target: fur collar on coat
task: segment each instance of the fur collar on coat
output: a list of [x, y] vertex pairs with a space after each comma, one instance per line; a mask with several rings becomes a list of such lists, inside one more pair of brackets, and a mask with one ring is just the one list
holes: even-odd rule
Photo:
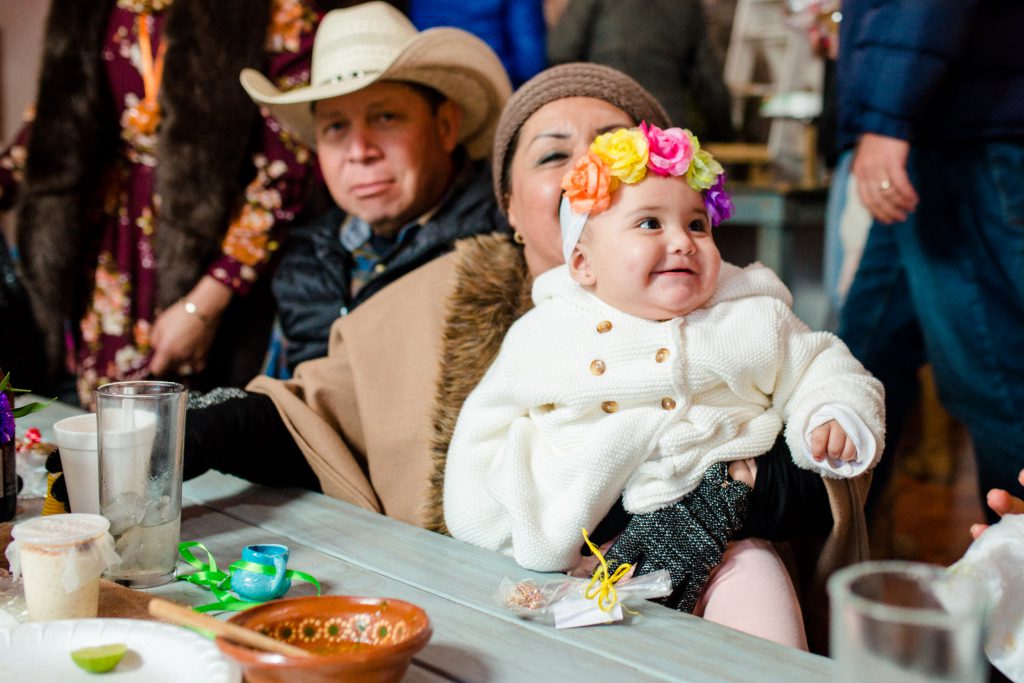
[[[248, 156], [249, 144], [260, 121], [257, 109], [237, 82], [242, 67], [262, 67], [271, 3], [246, 0], [177, 0], [169, 7], [164, 37], [167, 42], [166, 66], [159, 96], [163, 114], [158, 143], [157, 191], [161, 198], [155, 248], [158, 277], [158, 306], [164, 308], [180, 298], [195, 284], [218, 251], [235, 203], [254, 173]], [[81, 257], [94, 251], [100, 173], [119, 146], [119, 128], [100, 52], [113, 0], [54, 0], [50, 10], [37, 104], [18, 216], [18, 233], [24, 273], [37, 318], [46, 333], [51, 362], [62, 356], [61, 321], [81, 315], [69, 292], [89, 291], [89, 269]]]
[[507, 235], [494, 234], [463, 240], [457, 244], [456, 286], [450, 298], [442, 346], [441, 373], [438, 380], [433, 419], [434, 433], [431, 450], [434, 466], [427, 503], [426, 528], [447, 534], [443, 511], [443, 493], [444, 471], [448, 448], [462, 404], [481, 379], [500, 349], [505, 333], [513, 322], [533, 306], [531, 295], [532, 279], [529, 275], [521, 249], [512, 243]]

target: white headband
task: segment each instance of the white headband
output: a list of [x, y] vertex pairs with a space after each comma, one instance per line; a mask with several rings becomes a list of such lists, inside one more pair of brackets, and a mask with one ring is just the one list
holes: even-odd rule
[[590, 214], [580, 214], [573, 211], [567, 198], [563, 196], [561, 200], [559, 211], [559, 217], [563, 244], [562, 249], [565, 262], [568, 264], [573, 250], [580, 238]]

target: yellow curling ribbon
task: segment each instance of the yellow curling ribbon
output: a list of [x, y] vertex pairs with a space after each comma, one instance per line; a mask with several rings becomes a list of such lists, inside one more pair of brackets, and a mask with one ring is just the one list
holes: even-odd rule
[[[609, 574], [607, 561], [598, 548], [593, 544], [589, 538], [587, 529], [583, 528], [582, 532], [584, 540], [593, 554], [598, 560], [600, 565], [595, 571], [584, 593], [585, 598], [596, 600], [598, 607], [605, 612], [610, 612], [619, 602], [615, 584], [627, 574], [633, 566], [627, 562], [619, 565], [613, 573]], [[623, 605], [623, 609], [631, 614], [638, 614]]]

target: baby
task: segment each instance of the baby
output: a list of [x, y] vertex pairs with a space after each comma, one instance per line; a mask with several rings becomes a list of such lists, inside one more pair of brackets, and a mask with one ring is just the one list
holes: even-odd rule
[[[722, 169], [689, 131], [643, 125], [600, 135], [564, 180], [560, 215], [566, 264], [537, 277], [532, 288], [535, 307], [512, 326], [493, 365], [462, 407], [447, 458], [444, 499], [446, 525], [454, 537], [510, 555], [526, 569], [564, 571], [578, 562], [582, 527], [593, 529], [620, 497], [628, 513], [648, 513], [684, 499], [700, 485], [707, 471], [768, 452], [782, 429], [796, 464], [830, 477], [856, 476], [872, 466], [883, 447], [883, 389], [833, 334], [811, 331], [792, 314], [790, 293], [772, 271], [758, 263], [742, 269], [722, 261], [711, 231], [731, 211]], [[678, 606], [691, 612], [707, 575]], [[700, 495], [735, 495], [725, 481]]]

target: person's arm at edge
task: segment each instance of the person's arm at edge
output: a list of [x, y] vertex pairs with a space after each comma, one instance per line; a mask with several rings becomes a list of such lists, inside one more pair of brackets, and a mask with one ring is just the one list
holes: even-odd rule
[[[1001, 517], [1010, 514], [1024, 514], [1024, 500], [1002, 489], [991, 489], [986, 496], [986, 501], [989, 507]], [[990, 525], [978, 523], [971, 526], [970, 530], [973, 538], [978, 538]], [[1018, 481], [1024, 486], [1024, 469], [1018, 474]]]
[[[860, 33], [854, 35], [852, 45], [840, 44], [840, 50], [853, 50], [856, 70], [852, 77], [863, 111], [860, 118], [862, 131], [906, 140], [910, 139], [912, 123], [922, 111], [953, 60], [969, 47], [969, 32], [980, 0], [932, 0], [919, 3], [895, 2], [880, 6]], [[879, 74], [884, 74], [886, 81], [879, 85]], [[919, 27], [915, 30], [907, 30], [908, 26]]]
[[280, 487], [295, 486], [319, 491], [319, 483], [270, 398], [262, 394], [246, 393], [203, 408], [194, 408], [187, 411], [185, 446], [185, 479], [191, 479], [211, 469], [235, 475], [256, 483]]

